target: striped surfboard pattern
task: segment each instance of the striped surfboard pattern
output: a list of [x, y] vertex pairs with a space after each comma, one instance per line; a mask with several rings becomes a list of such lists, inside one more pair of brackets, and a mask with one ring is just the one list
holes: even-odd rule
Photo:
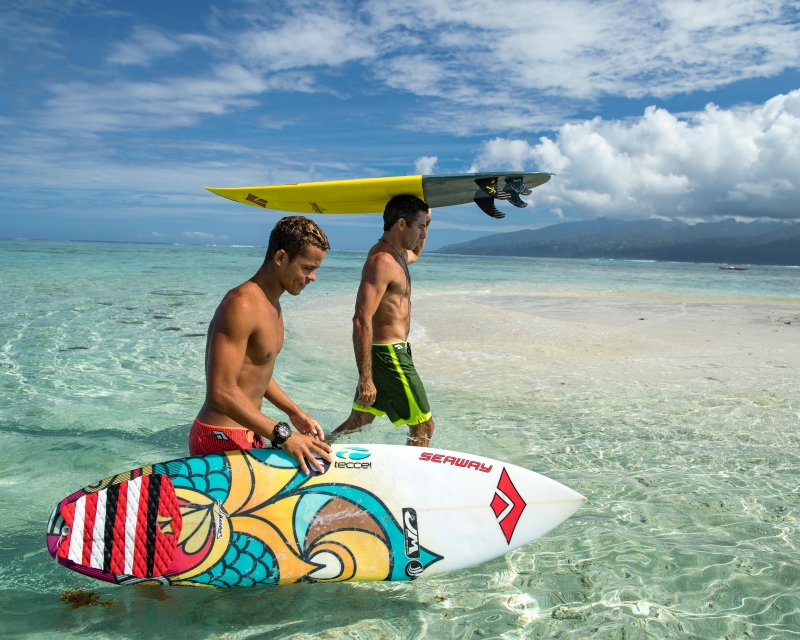
[[113, 485], [94, 493], [87, 493], [61, 507], [61, 515], [65, 522], [61, 532], [67, 532], [59, 542], [57, 553], [59, 558], [71, 564], [105, 573], [145, 578], [163, 575], [171, 565], [181, 526], [181, 516], [171, 480], [165, 475], [141, 475], [133, 479]]

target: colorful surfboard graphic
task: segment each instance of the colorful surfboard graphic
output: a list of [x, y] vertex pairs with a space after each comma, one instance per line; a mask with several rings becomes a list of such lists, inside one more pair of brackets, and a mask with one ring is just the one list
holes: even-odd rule
[[266, 449], [194, 457], [148, 466], [107, 479], [76, 492], [57, 505], [48, 524], [47, 548], [59, 563], [86, 575], [118, 584], [149, 582], [226, 587], [297, 582], [411, 580], [443, 557], [423, 546], [407, 551], [407, 532], [378, 497], [358, 485], [325, 481], [325, 475], [307, 476], [298, 470], [297, 462], [282, 452]]

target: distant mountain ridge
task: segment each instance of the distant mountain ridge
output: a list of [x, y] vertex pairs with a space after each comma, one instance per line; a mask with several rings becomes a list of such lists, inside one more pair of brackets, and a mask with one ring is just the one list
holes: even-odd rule
[[495, 255], [541, 257], [631, 259], [697, 262], [765, 264], [770, 265], [800, 265], [800, 223], [761, 222], [743, 223], [730, 218], [719, 222], [690, 225], [682, 222], [657, 219], [630, 221], [597, 218], [592, 220], [563, 223], [537, 229], [490, 235], [467, 242], [443, 246], [436, 253], [474, 255]]

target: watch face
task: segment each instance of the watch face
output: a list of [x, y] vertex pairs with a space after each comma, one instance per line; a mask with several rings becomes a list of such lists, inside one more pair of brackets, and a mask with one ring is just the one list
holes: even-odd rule
[[278, 423], [275, 428], [275, 432], [278, 440], [282, 442], [286, 440], [291, 434], [291, 428], [287, 425], [283, 423]]

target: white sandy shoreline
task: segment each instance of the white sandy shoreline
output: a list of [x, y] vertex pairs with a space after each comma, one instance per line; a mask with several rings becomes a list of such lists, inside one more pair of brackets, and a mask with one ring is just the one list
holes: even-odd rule
[[[716, 384], [745, 389], [767, 389], [800, 399], [795, 377], [800, 367], [800, 304], [757, 302], [708, 302], [634, 298], [467, 293], [452, 295], [423, 295], [414, 297], [411, 340], [417, 367], [427, 384], [463, 389], [480, 389], [481, 394], [497, 397], [511, 397], [545, 387], [566, 386], [602, 394], [609, 385], [675, 387]], [[300, 306], [302, 313], [292, 313], [302, 335], [314, 337], [317, 347], [350, 364], [353, 358], [350, 339], [353, 304], [351, 299], [337, 298]]]

